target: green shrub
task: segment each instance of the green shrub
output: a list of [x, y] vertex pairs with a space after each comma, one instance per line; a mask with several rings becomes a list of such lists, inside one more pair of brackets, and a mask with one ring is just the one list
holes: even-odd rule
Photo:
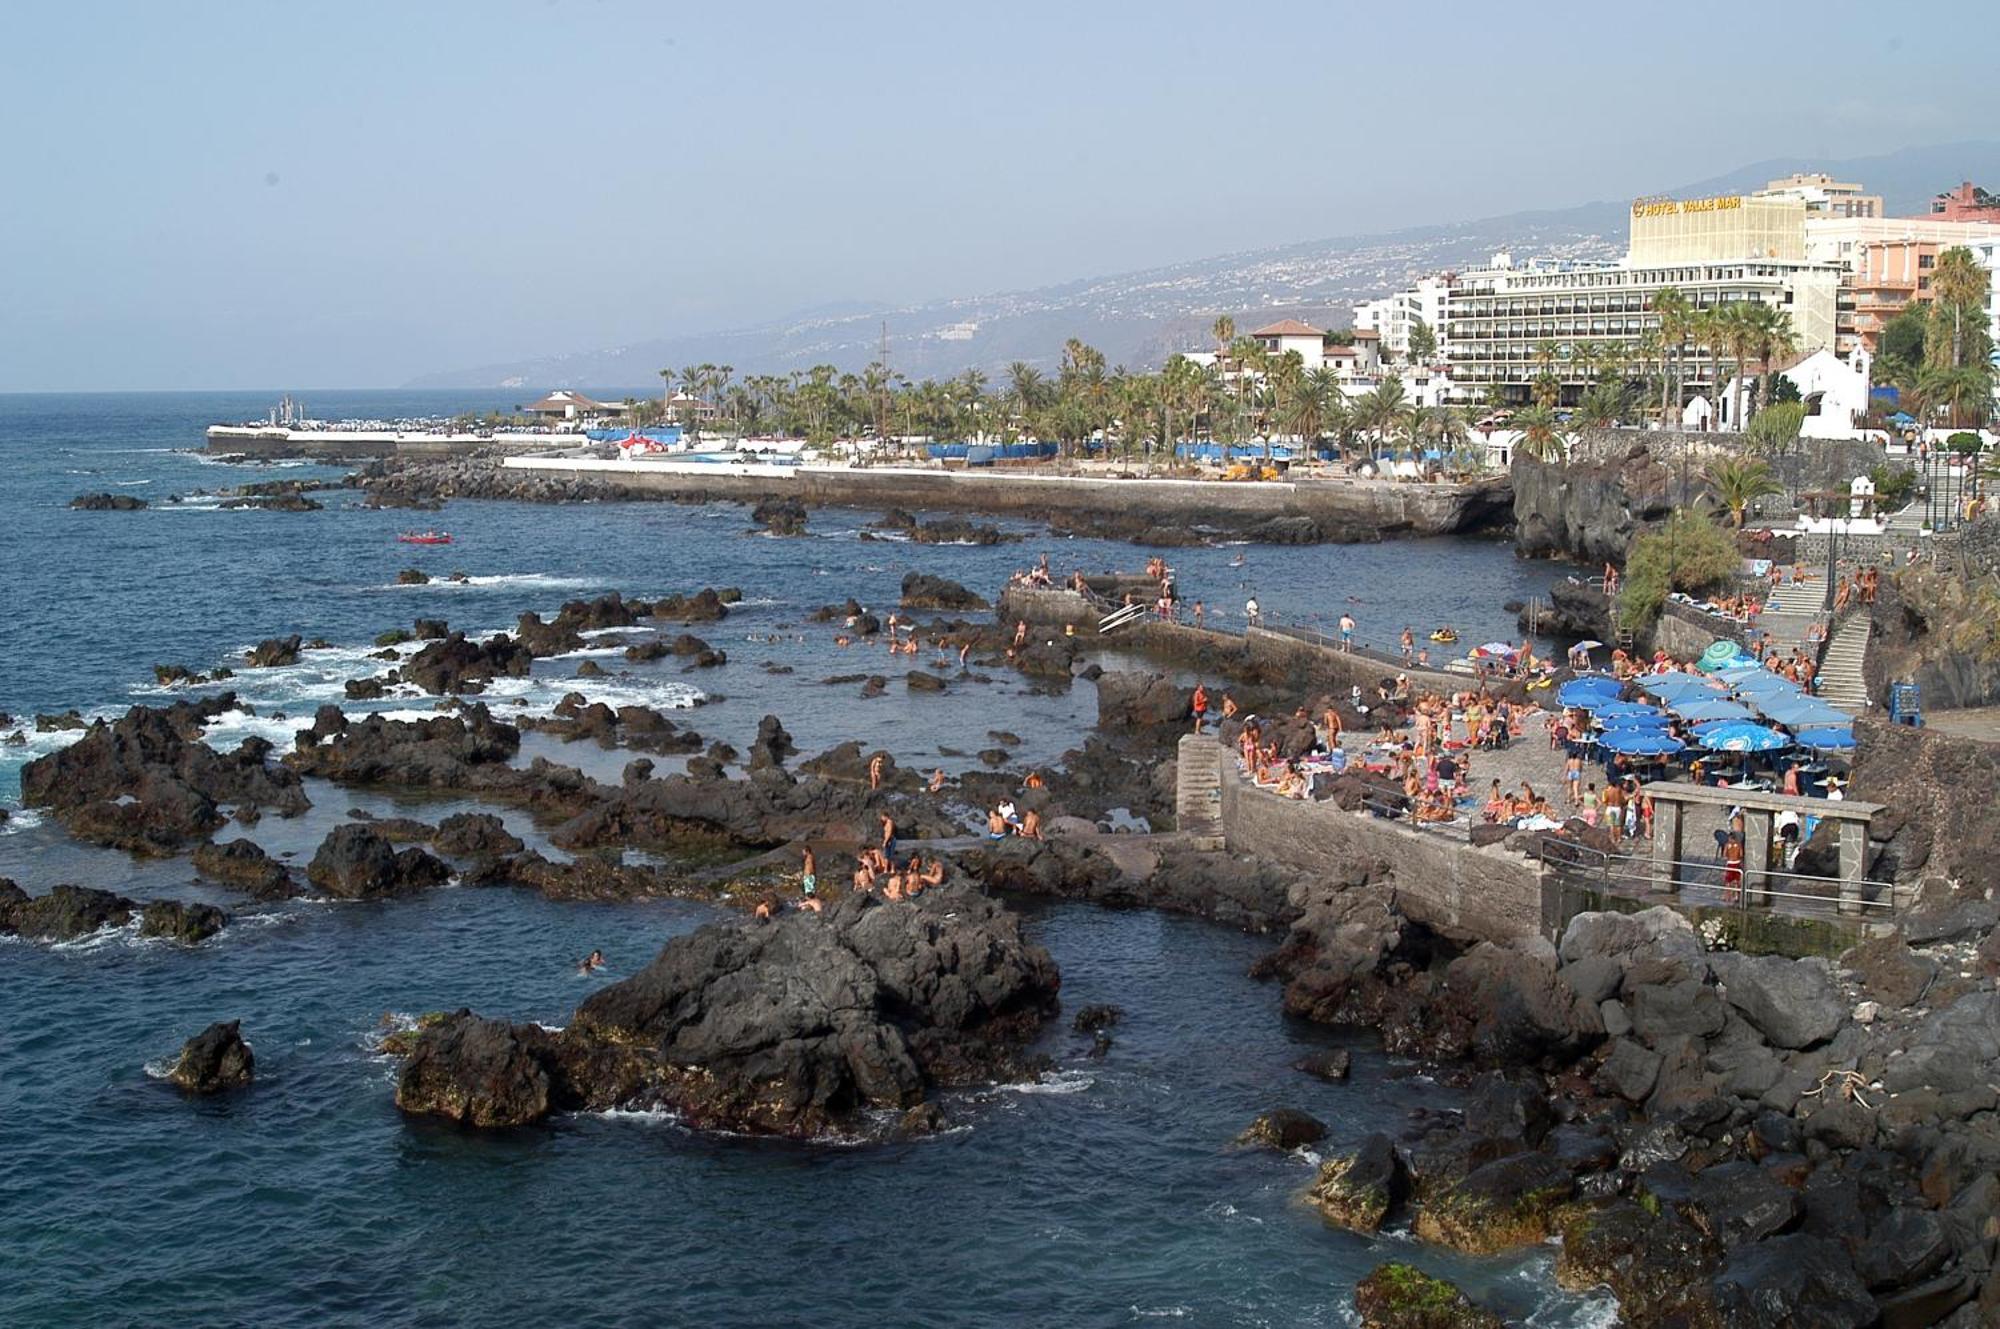
[[1950, 434], [1945, 442], [1949, 451], [1960, 456], [1973, 456], [1982, 450], [1982, 441], [1976, 432], [1961, 430]]
[[1675, 513], [1663, 528], [1638, 537], [1627, 556], [1619, 605], [1621, 623], [1636, 630], [1652, 625], [1671, 590], [1700, 594], [1728, 584], [1742, 566], [1734, 538], [1700, 512], [1684, 509]]

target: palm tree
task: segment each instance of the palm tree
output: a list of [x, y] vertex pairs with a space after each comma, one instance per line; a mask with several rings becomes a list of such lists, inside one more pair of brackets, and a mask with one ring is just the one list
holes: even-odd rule
[[1758, 347], [1760, 335], [1757, 324], [1757, 316], [1751, 312], [1751, 303], [1747, 301], [1730, 301], [1718, 310], [1718, 326], [1722, 341], [1728, 348], [1736, 367], [1731, 417], [1737, 430], [1741, 431], [1746, 426], [1745, 405], [1747, 398], [1743, 376]]
[[1690, 335], [1695, 343], [1707, 349], [1710, 362], [1710, 382], [1709, 399], [1712, 412], [1711, 418], [1719, 423], [1721, 412], [1721, 397], [1725, 387], [1724, 368], [1728, 318], [1722, 306], [1710, 306], [1698, 310], [1691, 320]]
[[1232, 317], [1225, 314], [1217, 317], [1211, 327], [1211, 334], [1216, 344], [1218, 361], [1225, 359], [1236, 338], [1236, 326]]
[[1629, 388], [1623, 380], [1605, 378], [1593, 384], [1583, 395], [1578, 408], [1578, 419], [1584, 424], [1600, 428], [1614, 426], [1624, 418]]
[[1932, 321], [1940, 330], [1949, 327], [1949, 339], [1941, 335], [1926, 338], [1926, 360], [1941, 367], [1956, 367], [1965, 363], [1968, 338], [1968, 314], [1983, 324], [1984, 307], [1988, 296], [1990, 276], [1977, 262], [1971, 250], [1963, 246], [1953, 246], [1938, 254], [1931, 276]]
[[1709, 488], [1719, 503], [1730, 513], [1734, 527], [1744, 527], [1748, 506], [1760, 497], [1781, 492], [1782, 486], [1768, 463], [1759, 458], [1726, 458], [1712, 463], [1705, 475]]
[[1992, 401], [1993, 369], [1984, 362], [1959, 366], [1927, 366], [1921, 371], [1913, 395], [1919, 406], [1920, 418], [1942, 405], [1950, 408], [1949, 422], [1953, 427], [1978, 426], [1984, 423]]
[[1757, 302], [1746, 307], [1744, 311], [1753, 351], [1760, 365], [1760, 376], [1757, 400], [1760, 406], [1770, 400], [1771, 362], [1776, 359], [1788, 357], [1796, 352], [1798, 343], [1789, 314], [1775, 306]]
[[1386, 441], [1387, 435], [1404, 410], [1405, 394], [1399, 377], [1392, 373], [1385, 375], [1375, 389], [1358, 399], [1355, 404], [1356, 425], [1372, 434], [1371, 457], [1379, 454], [1381, 444]]
[[[1657, 316], [1663, 356], [1661, 416], [1663, 425], [1669, 423], [1673, 412], [1674, 384], [1673, 370], [1677, 370], [1693, 327], [1694, 311], [1686, 296], [1673, 286], [1666, 286], [1654, 295], [1652, 305]], [[1671, 369], [1667, 366], [1665, 358], [1670, 350], [1676, 360]]]
[[1518, 411], [1509, 423], [1523, 431], [1518, 447], [1521, 452], [1533, 459], [1544, 462], [1556, 462], [1565, 458], [1568, 450], [1561, 424], [1552, 407], [1538, 403]]
[[1046, 383], [1040, 370], [1024, 361], [1017, 360], [1009, 365], [1007, 373], [1008, 383], [1008, 396], [1016, 413], [1024, 418], [1042, 404], [1046, 391]]

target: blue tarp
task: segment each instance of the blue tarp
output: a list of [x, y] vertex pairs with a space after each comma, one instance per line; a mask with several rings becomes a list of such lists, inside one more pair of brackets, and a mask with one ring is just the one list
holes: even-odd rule
[[[1261, 461], [1266, 459], [1264, 444], [1250, 444], [1226, 445], [1207, 443], [1178, 446], [1176, 450], [1178, 454], [1189, 459], [1219, 463], [1231, 460]], [[1269, 448], [1269, 461], [1289, 461], [1300, 455], [1311, 455], [1323, 460], [1335, 460], [1337, 451], [1329, 446], [1310, 450], [1294, 444], [1274, 443]]]
[[996, 460], [1030, 460], [1057, 456], [1059, 449], [1058, 444], [1051, 442], [999, 444], [935, 443], [926, 445], [927, 456], [937, 460], [964, 460], [973, 465], [988, 464]]
[[595, 442], [622, 442], [633, 435], [666, 446], [674, 446], [682, 442], [683, 432], [679, 425], [667, 425], [633, 429], [621, 427], [592, 429], [585, 431], [586, 437]]

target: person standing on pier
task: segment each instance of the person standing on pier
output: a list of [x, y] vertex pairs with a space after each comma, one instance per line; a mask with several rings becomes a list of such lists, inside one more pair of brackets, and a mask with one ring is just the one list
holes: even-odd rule
[[1350, 652], [1353, 648], [1353, 637], [1356, 626], [1356, 621], [1350, 613], [1343, 612], [1338, 623], [1342, 649]]
[[1204, 684], [1198, 683], [1191, 700], [1191, 707], [1193, 719], [1193, 733], [1200, 734], [1203, 730], [1205, 716], [1208, 706], [1208, 696]]
[[1407, 624], [1400, 635], [1400, 646], [1404, 665], [1407, 667], [1413, 664], [1415, 651], [1415, 638], [1412, 628]]
[[1261, 617], [1260, 606], [1253, 595], [1246, 602], [1245, 608], [1246, 622], [1249, 627], [1260, 627]]

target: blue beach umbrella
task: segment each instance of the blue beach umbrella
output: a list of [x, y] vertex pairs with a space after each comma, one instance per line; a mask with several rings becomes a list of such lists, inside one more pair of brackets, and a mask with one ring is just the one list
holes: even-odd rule
[[1681, 741], [1663, 733], [1647, 729], [1618, 729], [1605, 732], [1599, 740], [1600, 749], [1627, 755], [1669, 755], [1681, 751], [1684, 745]]
[[1623, 685], [1615, 679], [1602, 675], [1582, 675], [1562, 684], [1557, 692], [1557, 700], [1562, 706], [1590, 708], [1617, 700]]
[[1741, 647], [1735, 642], [1723, 640], [1711, 644], [1696, 661], [1696, 668], [1705, 672], [1712, 673], [1731, 668], [1757, 665], [1757, 661], [1743, 653]]
[[1722, 698], [1709, 698], [1676, 704], [1672, 709], [1684, 720], [1696, 724], [1719, 721], [1748, 721], [1755, 718], [1751, 709], [1739, 703]]
[[1593, 708], [1593, 714], [1601, 723], [1627, 717], [1639, 717], [1662, 716], [1661, 709], [1645, 703], [1625, 701], [1609, 701]]
[[1819, 699], [1801, 693], [1791, 696], [1762, 699], [1756, 703], [1758, 710], [1769, 720], [1797, 730], [1814, 726], [1843, 727], [1851, 723], [1851, 716]]
[[1638, 681], [1640, 688], [1651, 695], [1669, 703], [1692, 697], [1717, 697], [1722, 694], [1707, 680], [1693, 675], [1676, 672], [1648, 676]]
[[1847, 750], [1856, 747], [1856, 739], [1851, 728], [1827, 727], [1803, 730], [1799, 736], [1799, 742], [1806, 747], [1821, 751]]
[[1752, 696], [1771, 696], [1797, 693], [1801, 691], [1800, 685], [1788, 678], [1768, 671], [1760, 671], [1757, 675], [1743, 678], [1732, 683], [1732, 691], [1739, 695]]
[[1768, 727], [1741, 721], [1732, 721], [1715, 725], [1700, 735], [1701, 746], [1712, 751], [1743, 752], [1764, 752], [1781, 750], [1793, 746], [1793, 739]]

